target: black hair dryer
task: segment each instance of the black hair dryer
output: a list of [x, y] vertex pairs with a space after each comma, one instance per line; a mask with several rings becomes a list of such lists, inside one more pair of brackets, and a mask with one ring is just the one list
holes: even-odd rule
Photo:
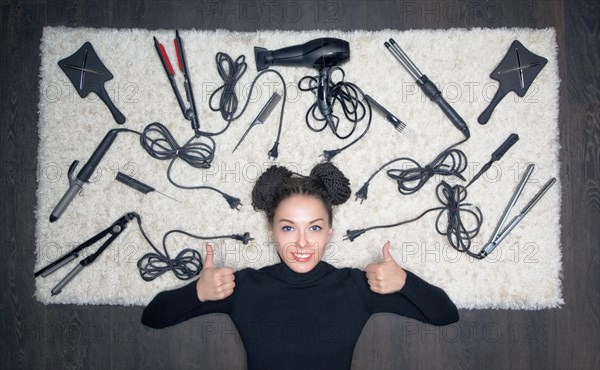
[[318, 38], [300, 45], [291, 46], [272, 51], [259, 47], [254, 48], [257, 71], [261, 71], [273, 65], [292, 66], [305, 66], [319, 69], [319, 75], [317, 97], [318, 106], [320, 111], [329, 124], [333, 126], [332, 118], [331, 97], [329, 93], [329, 69], [348, 60], [350, 56], [350, 50], [348, 41], [335, 38]]

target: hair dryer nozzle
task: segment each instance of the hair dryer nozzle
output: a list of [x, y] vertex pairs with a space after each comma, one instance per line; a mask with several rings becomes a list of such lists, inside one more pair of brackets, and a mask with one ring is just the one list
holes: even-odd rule
[[254, 52], [257, 70], [257, 71], [261, 71], [268, 68], [271, 64], [272, 60], [271, 52], [265, 48], [259, 47], [254, 47]]

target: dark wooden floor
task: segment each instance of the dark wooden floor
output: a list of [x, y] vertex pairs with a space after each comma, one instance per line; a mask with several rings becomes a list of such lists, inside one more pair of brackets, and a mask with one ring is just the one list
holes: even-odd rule
[[0, 299], [1, 324], [0, 367], [8, 368], [244, 368], [245, 355], [234, 327], [226, 316], [212, 315], [161, 331], [149, 330], [139, 324], [142, 308], [136, 307], [42, 305], [34, 299], [34, 216], [36, 177], [39, 46], [43, 26], [52, 25], [159, 29], [209, 29], [222, 28], [244, 31], [263, 29], [393, 29], [472, 27], [554, 27], [557, 32], [561, 85], [560, 89], [561, 177], [563, 187], [562, 230], [565, 305], [560, 309], [537, 311], [462, 311], [460, 323], [446, 328], [429, 327], [390, 314], [373, 317], [363, 332], [355, 352], [354, 367], [358, 369], [435, 368], [533, 368], [600, 369], [600, 183], [600, 146], [599, 7], [597, 1], [523, 1], [519, 0], [459, 1], [306, 1], [232, 2], [79, 0], [75, 1], [44, 0], [16, 1], [1, 0], [1, 101], [1, 187], [0, 280], [2, 287]]

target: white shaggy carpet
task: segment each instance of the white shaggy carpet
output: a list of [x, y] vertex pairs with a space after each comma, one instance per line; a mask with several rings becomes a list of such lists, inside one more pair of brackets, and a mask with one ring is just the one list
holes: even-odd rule
[[[205, 170], [194, 169], [178, 160], [172, 177], [185, 185], [211, 184], [243, 200], [241, 211], [230, 210], [221, 195], [205, 190], [188, 191], [175, 188], [166, 180], [167, 161], [154, 160], [140, 147], [137, 135], [121, 133], [91, 180], [58, 221], [51, 224], [47, 218], [67, 188], [67, 169], [74, 159], [84, 164], [109, 129], [123, 127], [140, 131], [151, 122], [163, 122], [182, 145], [192, 134], [189, 122], [183, 118], [155, 51], [152, 35], [164, 44], [174, 64], [173, 31], [58, 28], [44, 28], [41, 51], [39, 122], [39, 182], [36, 214], [37, 270], [105, 228], [129, 211], [139, 212], [148, 235], [158, 247], [165, 232], [175, 228], [204, 236], [248, 232], [257, 240], [248, 246], [231, 240], [215, 241], [217, 263], [237, 268], [258, 267], [278, 262], [262, 215], [251, 210], [250, 191], [259, 174], [272, 164], [266, 157], [277, 133], [278, 107], [265, 124], [254, 129], [235, 154], [231, 150], [274, 89], [281, 91], [274, 74], [264, 78], [246, 113], [224, 135], [217, 137], [217, 152], [212, 168]], [[384, 161], [406, 155], [424, 164], [462, 137], [435, 105], [422, 95], [412, 79], [382, 44], [392, 36], [416, 64], [441, 90], [470, 126], [472, 138], [460, 147], [470, 159], [465, 175], [469, 180], [512, 131], [520, 135], [520, 141], [481, 179], [469, 188], [468, 201], [479, 206], [484, 214], [483, 228], [473, 244], [476, 252], [486, 243], [528, 163], [535, 163], [536, 170], [515, 209], [516, 213], [550, 177], [559, 177], [558, 104], [559, 84], [555, 33], [553, 29], [458, 29], [434, 31], [337, 32], [333, 31], [240, 33], [225, 31], [181, 31], [203, 129], [217, 132], [224, 124], [219, 114], [208, 110], [208, 95], [222, 83], [215, 66], [214, 55], [220, 50], [234, 57], [245, 53], [249, 68], [240, 83], [242, 100], [246, 98], [250, 81], [256, 76], [253, 47], [279, 48], [321, 37], [337, 37], [350, 41], [351, 58], [344, 66], [347, 80], [355, 83], [403, 120], [417, 135], [416, 141], [396, 132], [388, 122], [375, 113], [370, 131], [362, 141], [333, 160], [351, 180], [353, 194]], [[325, 259], [333, 265], [359, 267], [381, 259], [381, 248], [387, 239], [392, 242], [392, 254], [401, 265], [446, 290], [460, 308], [540, 309], [561, 306], [560, 181], [554, 186], [523, 221], [486, 260], [478, 261], [454, 251], [434, 229], [434, 213], [410, 225], [367, 233], [352, 242], [341, 241], [346, 230], [409, 219], [438, 204], [434, 192], [442, 178], [434, 177], [420, 192], [409, 196], [399, 195], [394, 182], [382, 172], [371, 182], [368, 199], [362, 205], [353, 198], [334, 212], [335, 233]], [[36, 298], [44, 303], [144, 305], [159, 291], [184, 285], [170, 272], [149, 283], [140, 278], [135, 262], [150, 250], [133, 221], [101, 258], [81, 272], [59, 295], [52, 297], [50, 291], [77, 262], [73, 262], [48, 277], [36, 279]], [[295, 85], [303, 75], [318, 73], [311, 68], [275, 67], [285, 77], [289, 90], [278, 164], [286, 164], [293, 170], [307, 173], [324, 149], [334, 149], [346, 144], [327, 132], [313, 133], [305, 126], [304, 115], [315, 96], [300, 92]], [[476, 122], [496, 91], [496, 82], [488, 78], [515, 39], [549, 61], [523, 99], [510, 92], [499, 105], [485, 127]], [[90, 41], [104, 64], [116, 76], [105, 85], [127, 121], [118, 127], [105, 105], [93, 94], [82, 100], [56, 62], [74, 52], [86, 41]], [[154, 192], [145, 196], [115, 181], [117, 171], [124, 172], [183, 202], [179, 204]], [[172, 257], [183, 248], [197, 248], [204, 255], [204, 244], [193, 239], [173, 237], [168, 241]]]

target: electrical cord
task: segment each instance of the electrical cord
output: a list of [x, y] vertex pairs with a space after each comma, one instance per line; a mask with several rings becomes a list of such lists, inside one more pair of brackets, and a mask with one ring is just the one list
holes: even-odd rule
[[432, 160], [429, 164], [422, 166], [413, 159], [406, 157], [400, 157], [387, 162], [377, 169], [368, 179], [355, 194], [355, 200], [361, 199], [361, 203], [367, 199], [369, 182], [382, 170], [388, 166], [396, 162], [405, 161], [413, 165], [413, 167], [401, 169], [392, 169], [387, 171], [388, 176], [397, 182], [399, 192], [404, 195], [408, 195], [413, 194], [420, 190], [433, 175], [451, 176], [455, 176], [464, 181], [466, 180], [462, 175], [467, 166], [468, 162], [467, 158], [464, 152], [455, 148], [459, 145], [465, 142], [469, 138], [466, 138], [448, 147]]
[[188, 140], [183, 146], [179, 146], [177, 142], [168, 129], [161, 123], [155, 122], [146, 126], [140, 136], [140, 144], [149, 155], [158, 160], [171, 160], [175, 158], [180, 158], [189, 165], [195, 168], [209, 168], [214, 157], [214, 152], [216, 144], [212, 137], [206, 137], [209, 143], [193, 142], [194, 137]]
[[[334, 135], [340, 139], [345, 139], [351, 136], [356, 129], [358, 124], [365, 116], [365, 108], [363, 103], [357, 98], [360, 90], [355, 84], [344, 81], [345, 73], [340, 67], [334, 67], [329, 70], [329, 92], [332, 102], [332, 110], [336, 102], [339, 102], [346, 117], [352, 123], [351, 128], [348, 133], [344, 135], [339, 133], [339, 119], [335, 114], [336, 124], [331, 128]], [[328, 125], [325, 118], [316, 114], [319, 112], [317, 101], [308, 108], [305, 119], [308, 128], [314, 132], [322, 132]], [[298, 86], [301, 91], [312, 91], [315, 95], [318, 88], [318, 76], [305, 76], [298, 82]], [[331, 74], [338, 69], [343, 75], [342, 80], [334, 84], [331, 78]], [[314, 121], [322, 123], [322, 127], [317, 127], [310, 122], [310, 116]], [[308, 86], [304, 87], [302, 85], [304, 81], [308, 81]]]
[[172, 271], [175, 276], [181, 280], [188, 280], [199, 274], [203, 266], [200, 253], [196, 250], [191, 248], [186, 248], [181, 251], [172, 259], [167, 251], [166, 240], [170, 234], [177, 233], [185, 235], [198, 240], [231, 239], [242, 241], [244, 245], [248, 244], [253, 239], [247, 231], [243, 235], [237, 234], [213, 236], [209, 237], [199, 236], [180, 230], [172, 230], [166, 233], [163, 237], [162, 244], [164, 253], [161, 253], [150, 240], [143, 229], [140, 215], [134, 214], [140, 230], [145, 239], [155, 252], [147, 253], [138, 261], [137, 266], [141, 276], [144, 281], [151, 281], [168, 271]]
[[[428, 209], [415, 218], [388, 225], [378, 225], [360, 229], [348, 230], [343, 239], [353, 241], [361, 235], [370, 230], [395, 227], [410, 223], [418, 220], [430, 212], [439, 211], [435, 223], [436, 232], [441, 235], [446, 236], [449, 244], [459, 252], [463, 252], [474, 258], [481, 259], [485, 257], [480, 254], [471, 252], [471, 242], [478, 234], [481, 228], [483, 221], [483, 214], [479, 208], [469, 203], [464, 203], [467, 196], [467, 191], [465, 187], [461, 185], [451, 186], [443, 180], [436, 188], [436, 196], [442, 206]], [[472, 217], [474, 227], [469, 229], [463, 221], [462, 212]]]
[[[353, 145], [365, 136], [369, 129], [371, 124], [372, 114], [370, 103], [364, 98], [365, 94], [356, 84], [345, 81], [345, 73], [342, 68], [337, 66], [331, 68], [328, 72], [329, 94], [331, 101], [331, 111], [338, 102], [346, 118], [350, 123], [350, 128], [344, 133], [340, 133], [340, 120], [338, 116], [332, 114], [331, 119], [332, 124], [329, 124], [327, 118], [319, 115], [318, 102], [313, 103], [307, 111], [305, 118], [306, 125], [312, 132], [322, 132], [326, 127], [330, 127], [334, 135], [340, 139], [346, 139], [353, 135], [357, 128], [359, 123], [363, 120], [368, 111], [369, 118], [364, 131], [354, 140], [350, 143], [340, 148], [332, 150], [325, 150], [322, 155], [325, 161], [329, 162], [336, 155]], [[318, 76], [304, 76], [298, 83], [299, 90], [304, 91], [311, 91], [316, 95], [318, 87]], [[342, 73], [342, 79], [334, 84], [331, 76], [336, 70]], [[365, 101], [367, 107], [362, 103], [360, 97]], [[311, 117], [316, 122], [311, 124]]]
[[182, 146], [179, 145], [170, 132], [164, 125], [158, 122], [153, 122], [145, 127], [142, 133], [131, 129], [117, 129], [117, 131], [134, 133], [140, 136], [140, 144], [149, 155], [158, 160], [170, 160], [167, 172], [167, 178], [170, 183], [178, 188], [188, 190], [198, 190], [205, 189], [217, 192], [223, 196], [232, 209], [239, 209], [242, 204], [240, 199], [230, 195], [214, 187], [205, 185], [193, 186], [187, 186], [179, 184], [173, 180], [171, 173], [173, 165], [176, 159], [181, 159], [189, 165], [195, 168], [209, 168], [214, 157], [214, 153], [216, 145], [215, 140], [208, 136], [201, 136], [199, 139], [205, 138], [209, 142], [192, 142], [197, 139], [194, 135]]
[[[245, 55], [241, 55], [234, 61], [227, 53], [218, 52], [215, 57], [218, 73], [224, 83], [212, 93], [209, 99], [209, 106], [211, 110], [215, 112], [219, 111], [223, 119], [228, 122], [235, 120], [235, 113], [238, 108], [239, 101], [235, 91], [235, 87], [248, 68], [245, 59]], [[213, 106], [213, 98], [222, 90], [220, 97], [218, 106]]]
[[[280, 114], [279, 124], [276, 139], [273, 146], [268, 152], [268, 156], [274, 159], [278, 157], [278, 148], [280, 141], [283, 122], [284, 111], [287, 98], [287, 88], [283, 76], [277, 71], [269, 69], [260, 72], [252, 81], [246, 102], [238, 114], [235, 114], [238, 109], [239, 101], [235, 89], [236, 85], [239, 81], [247, 69], [247, 65], [244, 55], [239, 56], [235, 61], [226, 53], [218, 52], [215, 58], [218, 72], [224, 83], [212, 93], [209, 99], [209, 108], [215, 112], [219, 111], [222, 117], [227, 123], [226, 127], [219, 132], [207, 135], [215, 136], [222, 133], [228, 129], [232, 122], [241, 117], [246, 110], [253, 92], [256, 83], [260, 77], [267, 73], [273, 73], [277, 75], [282, 82], [283, 92], [283, 99]], [[213, 98], [214, 100], [219, 92], [220, 96], [218, 105], [213, 105]]]

